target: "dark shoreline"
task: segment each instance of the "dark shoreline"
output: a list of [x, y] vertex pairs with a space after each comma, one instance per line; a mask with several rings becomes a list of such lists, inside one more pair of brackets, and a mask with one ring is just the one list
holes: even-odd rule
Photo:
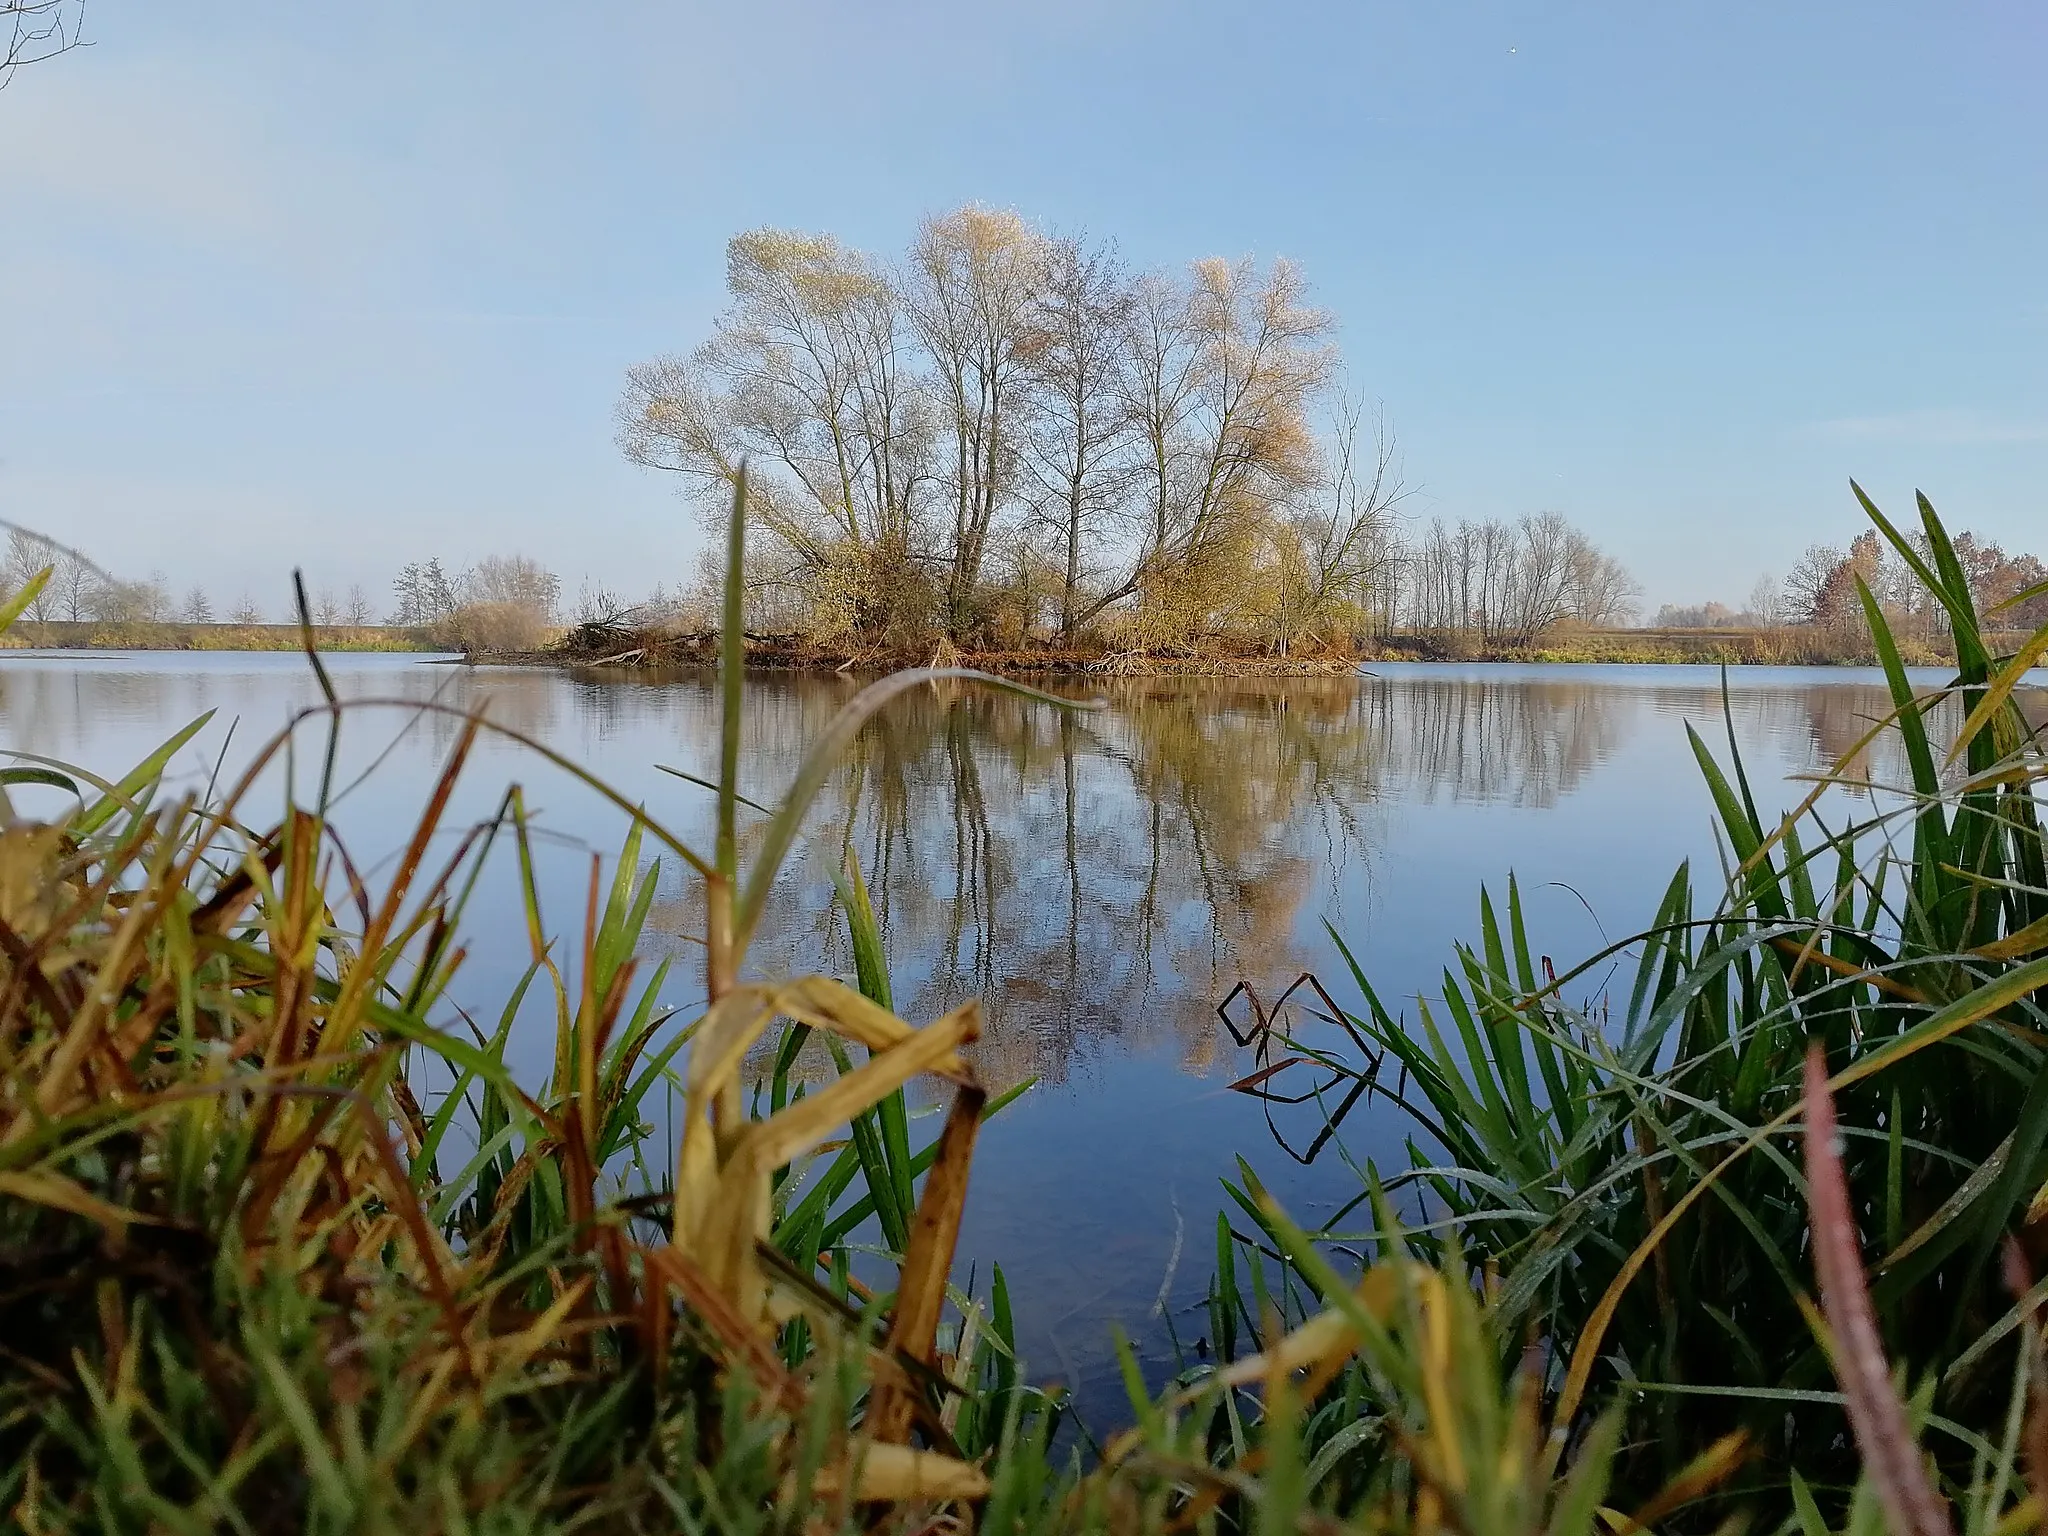
[[[788, 635], [749, 636], [746, 665], [759, 670], [870, 675], [911, 667], [956, 666], [1009, 675], [1046, 677], [1193, 676], [1282, 678], [1343, 676], [1376, 663], [1854, 666], [1875, 664], [1873, 652], [1826, 631], [1788, 628], [1740, 631], [1604, 630], [1563, 632], [1523, 645], [1480, 645], [1458, 636], [1406, 635], [1286, 657], [1225, 649], [1174, 648], [1144, 652], [1028, 646], [964, 650], [948, 644], [847, 647]], [[19, 625], [7, 648], [43, 651], [287, 652], [302, 649], [303, 637], [297, 625], [110, 625], [54, 622]], [[474, 664], [650, 675], [716, 665], [716, 643], [709, 634], [655, 634], [572, 628], [557, 644], [530, 651], [476, 651], [463, 658]], [[449, 657], [451, 649], [419, 631], [390, 626], [320, 626], [313, 639], [320, 651]], [[1923, 643], [1904, 646], [1908, 665], [1953, 665], [1947, 647]], [[2001, 636], [1986, 636], [1996, 652]]]

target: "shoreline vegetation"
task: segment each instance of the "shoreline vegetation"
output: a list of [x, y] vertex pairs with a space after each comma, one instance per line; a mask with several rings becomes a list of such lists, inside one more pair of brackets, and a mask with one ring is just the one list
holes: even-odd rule
[[[1524, 643], [1487, 644], [1459, 634], [1405, 634], [1277, 656], [1256, 648], [1189, 646], [1149, 652], [1088, 648], [958, 649], [944, 642], [918, 649], [822, 642], [799, 635], [749, 635], [745, 652], [750, 669], [868, 673], [915, 665], [964, 665], [997, 672], [1086, 676], [1337, 676], [1380, 663], [1764, 665], [1768, 666], [1874, 666], [1881, 658], [1865, 637], [1860, 643], [1838, 633], [1785, 627], [1753, 630], [1566, 629]], [[609, 626], [585, 626], [569, 632], [547, 650], [491, 659], [595, 669], [610, 667], [639, 672], [677, 670], [716, 663], [716, 634], [648, 632]], [[1901, 647], [1908, 665], [1953, 664], [1953, 647], [1937, 641]], [[1993, 635], [2017, 644], [2024, 634]]]
[[[1151, 652], [1043, 645], [961, 650], [943, 641], [921, 647], [849, 644], [793, 634], [748, 634], [744, 655], [749, 669], [869, 674], [920, 665], [962, 665], [999, 673], [1084, 676], [1338, 676], [1382, 662], [1813, 666], [1873, 666], [1880, 661], [1867, 636], [1801, 625], [1765, 628], [1557, 629], [1526, 643], [1487, 644], [1457, 632], [1397, 634], [1283, 656], [1216, 644], [1173, 647]], [[537, 647], [497, 648], [428, 625], [313, 625], [313, 646], [325, 652], [452, 655], [476, 664], [623, 670], [644, 674], [717, 665], [717, 632], [645, 628], [612, 620], [574, 625]], [[307, 636], [297, 624], [21, 622], [0, 638], [0, 650], [252, 652], [299, 652]], [[1943, 635], [1899, 646], [1908, 665], [1952, 665], [1955, 654]], [[1987, 631], [1990, 643], [2017, 649], [2025, 632]]]
[[[1478, 897], [1478, 939], [1453, 949], [1439, 997], [1389, 1006], [1354, 963], [1351, 1003], [1257, 1014], [1248, 1037], [1270, 1063], [1232, 1089], [1305, 1104], [1285, 1072], [1306, 1067], [1345, 1105], [1369, 1091], [1411, 1127], [1406, 1167], [1357, 1166], [1357, 1195], [1309, 1229], [1288, 1218], [1242, 1155], [1216, 1216], [1213, 1267], [1170, 1378], [1152, 1381], [1120, 1342], [1130, 1415], [1066, 1450], [1067, 1397], [1017, 1358], [1005, 1277], [956, 1252], [979, 1126], [1006, 1105], [975, 1074], [976, 1005], [919, 1025], [902, 1018], [858, 863], [838, 878], [853, 975], [759, 976], [747, 956], [799, 830], [846, 744], [901, 695], [944, 677], [1019, 692], [1053, 710], [1091, 707], [961, 669], [894, 673], [849, 697], [774, 806], [741, 786], [743, 480], [731, 511], [714, 847], [698, 851], [590, 775], [629, 823], [618, 858], [572, 889], [539, 889], [522, 793], [467, 830], [442, 821], [480, 736], [514, 732], [438, 705], [462, 724], [403, 855], [362, 873], [327, 818], [332, 788], [268, 809], [251, 799], [266, 761], [349, 722], [331, 689], [211, 799], [168, 797], [160, 780], [203, 716], [114, 783], [16, 752], [0, 783], [0, 1507], [25, 1531], [962, 1532], [1605, 1536], [1632, 1531], [2031, 1536], [2048, 1524], [2048, 1347], [2036, 1274], [2048, 1249], [2048, 750], [2013, 695], [2048, 646], [2047, 624], [2010, 652], [1989, 648], [1956, 550], [1924, 500], [1919, 545], [1862, 503], [1949, 618], [1955, 675], [1917, 688], [1871, 587], [1853, 589], [1887, 679], [1910, 782], [1835, 808], [1825, 784], [1858, 784], [1855, 748], [1787, 815], [1765, 812], [1733, 750], [1690, 737], [1728, 859], [1726, 878], [1682, 868], [1636, 935], [1562, 968], [1530, 948], [1516, 883]], [[495, 1014], [458, 1003], [468, 904], [490, 860], [518, 872], [529, 967]], [[673, 1011], [639, 943], [666, 867], [692, 870], [703, 999]], [[508, 1046], [521, 1021], [555, 1036], [544, 1081], [515, 1077]], [[939, 1127], [912, 1129], [910, 1082], [936, 1084]], [[795, 1067], [815, 1039], [837, 1073], [814, 1082]], [[563, 907], [581, 914], [576, 943], [548, 938]]]
[[[299, 652], [305, 648], [306, 636], [297, 624], [267, 624], [122, 621], [53, 621], [19, 622], [0, 641], [0, 651], [25, 650], [263, 652]], [[425, 632], [409, 626], [345, 625], [317, 624], [310, 632], [318, 650], [334, 652], [445, 652], [450, 649]]]

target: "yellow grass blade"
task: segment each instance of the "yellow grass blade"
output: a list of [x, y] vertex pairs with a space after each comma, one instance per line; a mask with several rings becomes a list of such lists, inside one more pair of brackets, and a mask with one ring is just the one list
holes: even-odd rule
[[979, 1037], [979, 1004], [971, 1001], [912, 1034], [910, 1038], [878, 1054], [853, 1071], [741, 1134], [749, 1156], [764, 1168], [778, 1167], [823, 1141], [827, 1134], [940, 1062], [956, 1057], [957, 1046]]
[[1946, 760], [1948, 766], [1953, 766], [1967, 750], [1970, 743], [2002, 710], [2015, 688], [2048, 650], [2048, 627], [2044, 627], [2026, 642], [2007, 665], [1993, 677], [1981, 698], [1960, 729]]
[[[987, 1094], [977, 1088], [959, 1090], [949, 1111], [913, 1222], [898, 1286], [897, 1303], [887, 1342], [892, 1351], [928, 1366], [936, 1365], [936, 1338], [963, 1215], [973, 1151]], [[901, 1374], [892, 1374], [874, 1387], [865, 1427], [877, 1441], [907, 1440], [917, 1404], [915, 1390]]]
[[[971, 1501], [987, 1496], [990, 1481], [980, 1469], [942, 1453], [889, 1444], [866, 1444], [858, 1450], [851, 1496], [860, 1501]], [[845, 1487], [840, 1469], [821, 1469], [813, 1485], [819, 1494], [830, 1498]]]
[[72, 1180], [51, 1172], [32, 1170], [0, 1173], [0, 1194], [76, 1215], [96, 1222], [111, 1236], [118, 1238], [130, 1224], [163, 1225], [155, 1218], [115, 1206], [95, 1196]]

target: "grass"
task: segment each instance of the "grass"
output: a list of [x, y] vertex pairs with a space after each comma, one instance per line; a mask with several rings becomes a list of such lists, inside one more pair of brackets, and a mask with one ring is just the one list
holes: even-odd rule
[[[1847, 1490], [1867, 1449], [1809, 1301], [1815, 1242], [1811, 1181], [1793, 1145], [1812, 1106], [1802, 1076], [1814, 1050], [1835, 1107], [1851, 1254], [1869, 1270], [1874, 1335], [1919, 1397], [1931, 1455], [1950, 1489], [1965, 1488], [2010, 1419], [2012, 1374], [2036, 1331], [2048, 1190], [2048, 888], [2039, 796], [2048, 754], [2015, 694], [2048, 647], [2048, 629], [1994, 653], [1938, 517], [1921, 502], [1929, 560], [1865, 499], [1866, 512], [1946, 608], [1959, 662], [1946, 684], [1916, 690], [1871, 594], [1863, 594], [1871, 645], [1890, 683], [1893, 710], [1869, 732], [1900, 732], [1912, 775], [1845, 814], [1822, 791], [1855, 773], [1853, 750], [1787, 815], [1765, 818], [1733, 746], [1691, 740], [1717, 814], [1725, 868], [1705, 883], [1682, 867], [1645, 931], [1559, 976], [1532, 952], [1513, 881], [1502, 905], [1482, 894], [1478, 942], [1460, 949], [1436, 1000], [1400, 1015], [1353, 966], [1363, 1008], [1352, 1025], [1389, 1058], [1376, 1079], [1416, 1123], [1408, 1168], [1367, 1180], [1428, 1218], [1422, 1253], [1442, 1264], [1451, 1250], [1488, 1277], [1506, 1330], [1537, 1342], [1551, 1362], [1544, 1389], [1567, 1422], [1593, 1404], [1618, 1404], [1628, 1417], [1616, 1486], [1644, 1493], [1733, 1433], [1749, 1450], [1719, 1497], [1770, 1519], [1799, 1517], [1800, 1491]], [[1315, 1236], [1370, 1250], [1384, 1238], [1352, 1211]]]
[[[1875, 666], [1879, 660], [1863, 625], [1793, 626], [1745, 630], [1649, 630], [1558, 627], [1526, 643], [1489, 643], [1469, 634], [1401, 633], [1338, 643], [1313, 652], [1278, 657], [1262, 646], [1220, 638], [1166, 652], [1122, 651], [1107, 640], [1070, 648], [1021, 642], [1006, 648], [958, 653], [962, 661], [1008, 674], [1108, 675], [1339, 676], [1384, 661], [1440, 661], [1480, 663], [1827, 666]], [[568, 666], [670, 671], [716, 662], [717, 632], [683, 633], [592, 624], [570, 631], [554, 648], [524, 657]], [[800, 635], [756, 636], [748, 644], [749, 667], [801, 671], [873, 671], [924, 660], [930, 650], [812, 640]], [[1947, 647], [1917, 639], [1897, 643], [1907, 664], [1915, 666], [1951, 665], [1955, 657]], [[2009, 633], [1996, 638], [2017, 646], [2026, 636]]]
[[[900, 1017], [858, 866], [842, 876], [853, 977], [753, 975], [748, 948], [806, 809], [863, 723], [935, 677], [1014, 687], [958, 668], [897, 674], [862, 689], [814, 745], [784, 801], [756, 806], [740, 786], [740, 623], [725, 615], [715, 845], [692, 849], [637, 805], [615, 866], [572, 893], [540, 890], [520, 792], [479, 828], [442, 825], [486, 720], [469, 716], [392, 872], [366, 879], [327, 817], [342, 708], [331, 692], [216, 795], [169, 800], [161, 776], [201, 720], [115, 782], [17, 755], [0, 791], [60, 791], [68, 809], [40, 822], [0, 804], [0, 1505], [24, 1531], [1149, 1531], [1448, 1530], [1483, 1536], [1705, 1527], [1735, 1509], [1783, 1529], [2029, 1531], [2042, 1515], [2026, 1481], [2048, 1429], [2033, 1303], [2008, 1296], [2048, 1167], [2037, 989], [2048, 977], [2048, 898], [2033, 791], [2043, 765], [2011, 693], [2028, 657], [1987, 653], [1931, 511], [1926, 515], [1963, 662], [1938, 700], [1889, 670], [1916, 777], [1893, 810], [1860, 825], [1820, 827], [1821, 802], [1767, 825], [1739, 771], [1698, 745], [1728, 838], [1731, 894], [1702, 918], [1683, 872], [1642, 939], [1626, 1005], [1576, 1008], [1531, 958], [1514, 890], [1412, 1028], [1365, 984], [1358, 1028], [1394, 1058], [1419, 1127], [1416, 1166], [1367, 1183], [1346, 1224], [1300, 1230], [1247, 1174], [1219, 1223], [1208, 1323], [1219, 1352], [1154, 1393], [1125, 1352], [1131, 1423], [1084, 1461], [1053, 1449], [1064, 1409], [1015, 1359], [1005, 1278], [962, 1289], [954, 1252], [978, 1127], [996, 1110], [961, 1051], [978, 1027], [973, 1005], [917, 1027]], [[528, 966], [493, 1020], [456, 1007], [469, 903], [491, 859], [519, 870]], [[691, 869], [703, 893], [704, 998], [677, 1014], [637, 955], [661, 860]], [[320, 790], [261, 819], [250, 802], [264, 762], [311, 750]], [[506, 1047], [536, 1012], [554, 1020], [547, 1081], [515, 1081]], [[936, 1137], [917, 1144], [905, 1095], [926, 1082], [947, 1106]], [[1952, 765], [1937, 763], [1933, 711], [1952, 695], [1965, 714]], [[582, 909], [576, 941], [550, 938], [544, 896]], [[811, 1041], [833, 1064], [822, 1082], [796, 1070]], [[680, 1133], [657, 1137], [653, 1105], [675, 1101]]]
[[[1663, 665], [1873, 666], [1882, 662], [1866, 625], [1860, 622], [1815, 627], [1799, 625], [1730, 630], [1557, 628], [1525, 644], [1490, 646], [1459, 636], [1395, 636], [1382, 643], [1388, 659]], [[1939, 640], [1895, 638], [1893, 645], [1907, 665], [1918, 667], [1955, 665], [1954, 648]], [[2015, 649], [2027, 640], [2024, 632], [1984, 633], [1986, 644], [2002, 644]]]
[[[970, 1148], [986, 1099], [958, 1050], [979, 1027], [973, 1006], [915, 1030], [887, 1008], [865, 903], [850, 909], [871, 995], [816, 975], [772, 984], [741, 977], [749, 938], [799, 822], [842, 746], [879, 707], [929, 674], [886, 679], [851, 700], [773, 815], [751, 869], [737, 862], [739, 670], [728, 658], [717, 847], [700, 855], [638, 811], [608, 889], [593, 864], [581, 944], [568, 952], [545, 938], [521, 796], [429, 867], [445, 807], [486, 721], [469, 717], [390, 881], [371, 891], [325, 817], [342, 709], [331, 692], [214, 801], [158, 803], [160, 774], [200, 721], [115, 784], [41, 762], [8, 770], [4, 782], [67, 792], [76, 809], [48, 825], [7, 818], [0, 877], [8, 890], [5, 1091], [0, 1096], [0, 1182], [8, 1272], [0, 1498], [48, 1525], [93, 1508], [171, 1524], [243, 1523], [249, 1498], [319, 1524], [374, 1510], [396, 1522], [447, 1498], [476, 1512], [518, 1486], [535, 1516], [594, 1478], [625, 1509], [692, 1481], [746, 1393], [773, 1409], [761, 1449], [800, 1471], [798, 1501], [983, 1494], [989, 1480], [967, 1457], [1022, 1417], [992, 1418], [979, 1390], [975, 1414], [943, 1413], [937, 1398], [999, 1374], [1008, 1342], [999, 1320], [942, 1362], [938, 1348]], [[530, 963], [494, 1032], [466, 1038], [447, 1015], [465, 907], [499, 839], [509, 840], [524, 881]], [[642, 870], [643, 841], [695, 870], [704, 883], [707, 1007], [686, 1025], [658, 1007], [662, 973], [640, 980], [634, 953], [659, 869]], [[320, 796], [258, 831], [245, 802], [261, 769], [321, 722], [329, 732]], [[505, 1046], [530, 988], [552, 1005], [557, 1039], [550, 1081], [529, 1093], [505, 1069]], [[848, 1273], [846, 1240], [873, 1211], [900, 1260], [892, 1294], [861, 1298]], [[860, 1047], [866, 1058], [817, 1092], [792, 1091], [787, 1071], [803, 1029]], [[925, 1073], [952, 1082], [952, 1110], [935, 1146], [911, 1153], [902, 1086]], [[749, 1047], [777, 1019], [791, 1020], [764, 1116], [747, 1114], [741, 1072]], [[680, 1147], [650, 1168], [644, 1106], [669, 1086], [685, 1103]], [[455, 1074], [436, 1104], [412, 1091], [426, 1059]], [[832, 1157], [819, 1150], [849, 1120], [854, 1134]], [[623, 1164], [630, 1196], [602, 1197]], [[849, 1417], [852, 1378], [865, 1384], [863, 1411]], [[816, 1441], [819, 1402], [837, 1435]]]

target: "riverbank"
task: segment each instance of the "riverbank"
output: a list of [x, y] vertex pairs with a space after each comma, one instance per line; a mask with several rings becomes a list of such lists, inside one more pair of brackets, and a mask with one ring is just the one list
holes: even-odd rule
[[[282, 652], [302, 649], [303, 635], [297, 624], [157, 623], [22, 621], [0, 639], [0, 649], [253, 652]], [[315, 644], [323, 651], [380, 652], [443, 652], [425, 631], [401, 626], [321, 626], [314, 627]]]
[[[1456, 633], [1416, 633], [1385, 636], [1280, 655], [1219, 639], [1199, 645], [1151, 650], [1030, 645], [987, 649], [956, 647], [944, 640], [920, 645], [857, 645], [784, 634], [749, 636], [748, 666], [765, 670], [879, 672], [914, 666], [966, 666], [1002, 674], [1048, 676], [1333, 676], [1385, 661], [1506, 663], [1825, 666], [1873, 664], [1876, 659], [1867, 636], [1798, 627], [1740, 630], [1557, 629], [1529, 642], [1490, 642]], [[669, 633], [582, 628], [544, 650], [476, 657], [497, 663], [654, 672], [715, 664], [717, 644], [712, 632]], [[1922, 642], [1902, 641], [1901, 651], [1908, 664], [1940, 664], [1953, 660], [1951, 650]]]
[[[944, 640], [923, 646], [853, 645], [793, 635], [750, 635], [745, 651], [749, 668], [772, 671], [883, 672], [919, 666], [966, 667], [1008, 675], [1059, 676], [1223, 675], [1228, 676], [1331, 676], [1353, 672], [1362, 658], [1350, 650], [1309, 655], [1277, 656], [1194, 649], [1149, 652], [1029, 646], [987, 649], [957, 647]], [[702, 633], [590, 637], [576, 631], [546, 650], [490, 659], [512, 663], [655, 672], [716, 665], [718, 645], [716, 634]]]
[[[1527, 643], [1492, 643], [1454, 633], [1399, 634], [1280, 655], [1219, 640], [1200, 645], [1150, 650], [1022, 645], [1002, 648], [959, 648], [944, 640], [916, 645], [860, 645], [790, 634], [750, 635], [747, 646], [748, 666], [762, 670], [865, 673], [928, 665], [963, 666], [1004, 674], [1040, 676], [1204, 676], [1283, 677], [1339, 676], [1379, 661], [1584, 664], [1830, 666], [1875, 664], [1868, 636], [1792, 626], [1744, 630], [1558, 629]], [[303, 634], [296, 624], [97, 623], [24, 621], [0, 639], [0, 649], [240, 652], [288, 652], [303, 648]], [[715, 664], [716, 638], [709, 632], [668, 633], [581, 625], [537, 650], [470, 650], [470, 661], [489, 664], [660, 673]], [[427, 630], [398, 626], [315, 626], [314, 643], [325, 652], [444, 653], [457, 649]], [[1954, 660], [1948, 645], [1902, 639], [1901, 654], [1910, 665], [1942, 665]], [[1994, 650], [2019, 644], [2024, 635], [1986, 635]]]

